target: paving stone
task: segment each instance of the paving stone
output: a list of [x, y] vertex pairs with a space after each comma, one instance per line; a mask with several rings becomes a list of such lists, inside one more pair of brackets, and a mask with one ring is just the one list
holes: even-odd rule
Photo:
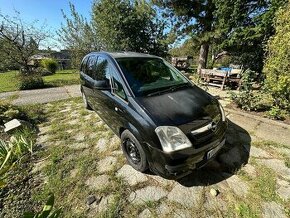
[[58, 112], [61, 113], [65, 113], [71, 111], [71, 108], [69, 107], [65, 109], [64, 109]]
[[116, 162], [117, 164], [117, 158], [115, 157], [109, 156], [104, 159], [100, 160], [98, 163], [98, 170], [100, 173], [109, 172], [107, 171], [112, 171], [114, 169]]
[[288, 168], [285, 164], [283, 160], [273, 159], [259, 159], [258, 162], [273, 170], [277, 173], [282, 177], [287, 180], [290, 180], [290, 168]]
[[[276, 125], [273, 129], [273, 127], [272, 125], [265, 123], [261, 123], [258, 127], [256, 131], [255, 130], [255, 135], [266, 140], [273, 141], [277, 143], [286, 145], [290, 145], [290, 130]], [[249, 120], [248, 118], [247, 120]]]
[[34, 174], [35, 173], [41, 172], [43, 168], [47, 166], [48, 165], [48, 161], [44, 160], [42, 161], [40, 161], [35, 163], [31, 172]]
[[173, 180], [169, 180], [161, 177], [162, 176], [152, 175], [148, 175], [148, 179], [149, 178], [154, 181], [157, 185], [162, 186], [170, 186], [174, 184], [174, 181]]
[[242, 169], [244, 171], [248, 174], [248, 176], [255, 178], [257, 176], [257, 172], [255, 168], [255, 167], [250, 164], [246, 164]]
[[164, 197], [168, 194], [168, 192], [160, 187], [152, 186], [147, 186], [147, 187], [140, 189], [137, 190], [131, 193], [128, 199], [129, 201], [135, 204], [142, 204], [148, 201], [157, 201]]
[[114, 203], [115, 196], [113, 195], [109, 195], [107, 196], [102, 198], [100, 202], [97, 207], [98, 214], [99, 213], [104, 213], [110, 206], [111, 205]]
[[135, 170], [135, 169], [128, 165], [124, 165], [119, 171], [118, 169], [117, 176], [121, 177], [126, 181], [127, 181], [130, 186], [133, 186], [138, 184], [139, 183], [146, 182], [148, 179], [144, 174]]
[[111, 153], [111, 154], [116, 156], [120, 156], [123, 155], [123, 151], [119, 150], [116, 150]]
[[92, 189], [95, 190], [100, 190], [105, 188], [111, 184], [109, 184], [110, 182], [110, 177], [107, 175], [101, 175], [97, 177], [91, 177], [84, 183]]
[[75, 120], [72, 120], [68, 122], [66, 122], [70, 125], [74, 125], [80, 122], [79, 121], [78, 119], [73, 119]]
[[290, 199], [290, 183], [288, 181], [277, 179], [277, 184], [278, 188], [277, 189], [277, 193], [280, 197], [286, 201], [289, 199]]
[[71, 178], [75, 178], [77, 175], [79, 171], [79, 169], [75, 168], [77, 169], [72, 169], [70, 172], [70, 176]]
[[68, 144], [69, 147], [73, 149], [79, 150], [88, 148], [91, 147], [87, 144], [83, 142], [78, 143]]
[[48, 126], [43, 126], [45, 127], [40, 127], [38, 128], [39, 132], [39, 135], [43, 135], [47, 133], [50, 129], [52, 127]]
[[85, 139], [85, 135], [81, 133], [79, 133], [74, 136], [72, 137], [77, 141], [83, 141]]
[[206, 208], [210, 210], [215, 210], [226, 211], [227, 209], [227, 203], [223, 200], [221, 196], [223, 194], [216, 195], [218, 196], [213, 196], [209, 193], [206, 193], [205, 197], [204, 208]]
[[275, 149], [277, 151], [281, 154], [286, 156], [290, 158], [290, 149], [282, 147], [281, 148], [279, 147], [280, 148], [274, 147], [272, 148]]
[[271, 158], [271, 155], [269, 153], [262, 149], [254, 146], [251, 146], [250, 149], [250, 156], [258, 158]]
[[70, 129], [65, 131], [69, 134], [75, 131], [72, 129]]
[[107, 151], [107, 150], [109, 146], [108, 140], [104, 139], [106, 138], [102, 138], [100, 139], [99, 139], [96, 146], [99, 151], [102, 152]]
[[164, 202], [162, 203], [157, 207], [156, 212], [159, 216], [160, 217], [167, 217], [166, 215], [170, 213], [172, 208], [168, 206], [168, 204]]
[[173, 217], [176, 218], [190, 218], [194, 217], [192, 213], [191, 215], [191, 212], [187, 210], [183, 209], [177, 209], [173, 211], [175, 212], [174, 213]]
[[110, 145], [113, 145], [120, 144], [120, 138], [118, 136], [114, 135], [110, 140]]
[[153, 217], [153, 216], [150, 210], [148, 209], [143, 210], [141, 213], [140, 213], [138, 217], [141, 218], [148, 218]]
[[179, 203], [184, 206], [189, 207], [187, 208], [193, 207], [198, 205], [201, 197], [201, 195], [203, 188], [200, 186], [186, 187], [179, 184], [176, 184], [174, 188], [172, 190], [168, 195], [168, 200], [172, 202], [176, 202]]
[[36, 143], [37, 144], [41, 144], [39, 145], [44, 144], [48, 141], [49, 141], [49, 137], [51, 136], [47, 135], [42, 135], [38, 137], [37, 136]]
[[286, 218], [286, 216], [284, 212], [283, 207], [275, 202], [264, 202], [262, 205], [262, 210], [263, 218]]
[[247, 183], [241, 179], [236, 175], [232, 175], [234, 176], [229, 177], [226, 181], [231, 189], [232, 189], [235, 194], [241, 197], [245, 197], [247, 195], [249, 188]]

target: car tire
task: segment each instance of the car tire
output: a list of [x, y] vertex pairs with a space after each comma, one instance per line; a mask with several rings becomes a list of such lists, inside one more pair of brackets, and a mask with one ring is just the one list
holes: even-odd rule
[[83, 92], [81, 92], [82, 94], [83, 103], [85, 108], [89, 110], [93, 110], [92, 109], [89, 105], [85, 96]]
[[137, 170], [137, 171], [144, 172], [148, 169], [148, 164], [146, 155], [144, 150], [137, 139], [136, 138], [129, 130], [125, 130], [121, 135], [121, 143], [123, 152], [128, 162], [133, 168]]

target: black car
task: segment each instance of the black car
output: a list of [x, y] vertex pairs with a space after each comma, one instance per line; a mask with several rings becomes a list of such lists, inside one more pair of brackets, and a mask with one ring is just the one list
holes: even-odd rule
[[200, 168], [213, 158], [225, 142], [225, 134], [227, 123], [223, 109], [217, 100], [209, 94], [194, 84], [168, 63], [160, 57], [145, 54], [129, 52], [112, 53], [102, 52], [92, 52], [84, 57], [81, 64], [80, 76], [81, 80], [81, 91], [85, 106], [96, 111], [103, 120], [121, 139], [121, 146], [128, 163], [137, 170], [143, 172], [148, 169], [166, 178], [175, 179], [189, 174], [193, 169]]

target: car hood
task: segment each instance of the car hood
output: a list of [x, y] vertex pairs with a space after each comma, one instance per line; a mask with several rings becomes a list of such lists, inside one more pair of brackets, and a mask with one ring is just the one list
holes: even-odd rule
[[147, 97], [137, 97], [136, 100], [143, 109], [150, 115], [157, 126], [166, 125], [172, 125], [177, 126], [185, 124], [193, 121], [202, 120], [206, 120], [214, 118], [219, 112], [218, 104], [216, 99], [203, 90], [196, 86], [193, 86], [172, 92], [164, 93], [160, 95]]

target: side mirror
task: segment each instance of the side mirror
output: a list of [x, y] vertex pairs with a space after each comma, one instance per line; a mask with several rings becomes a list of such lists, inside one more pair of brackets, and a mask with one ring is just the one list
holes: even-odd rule
[[111, 89], [110, 85], [109, 80], [97, 80], [99, 81], [95, 81], [94, 84], [94, 88], [100, 90], [111, 90]]

